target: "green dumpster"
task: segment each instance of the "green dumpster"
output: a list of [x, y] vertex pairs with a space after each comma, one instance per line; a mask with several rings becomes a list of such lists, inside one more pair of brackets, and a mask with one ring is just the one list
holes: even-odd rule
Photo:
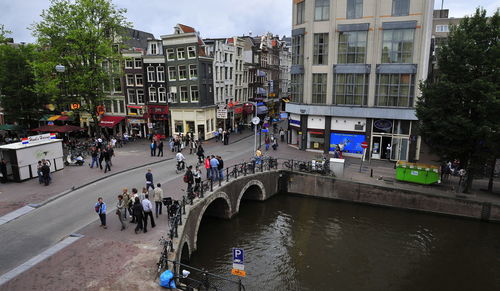
[[402, 161], [398, 161], [396, 169], [396, 180], [422, 184], [428, 184], [439, 183], [440, 176], [439, 172], [438, 167], [430, 165], [422, 164], [410, 163]]

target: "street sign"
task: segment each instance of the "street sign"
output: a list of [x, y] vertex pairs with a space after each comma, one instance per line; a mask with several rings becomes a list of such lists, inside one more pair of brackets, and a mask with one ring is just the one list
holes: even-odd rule
[[231, 273], [234, 275], [242, 277], [246, 277], [246, 272], [243, 270], [233, 269], [232, 268]]
[[244, 264], [244, 250], [240, 248], [234, 248], [232, 249], [233, 255], [233, 263], [240, 264]]
[[263, 133], [267, 133], [270, 131], [266, 128], [265, 128], [261, 130]]
[[365, 141], [361, 143], [361, 147], [364, 149], [366, 149], [368, 147], [368, 143]]
[[259, 117], [256, 117], [252, 118], [252, 122], [255, 126], [256, 125], [260, 123], [260, 118]]
[[227, 109], [218, 109], [217, 112], [217, 118], [220, 119], [227, 119], [228, 117], [227, 118], [228, 113]]

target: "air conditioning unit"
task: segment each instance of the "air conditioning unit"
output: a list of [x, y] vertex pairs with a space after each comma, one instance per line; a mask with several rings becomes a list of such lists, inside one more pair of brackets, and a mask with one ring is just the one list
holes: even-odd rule
[[364, 130], [364, 125], [362, 124], [355, 124], [354, 129], [356, 130], [360, 130], [360, 131]]

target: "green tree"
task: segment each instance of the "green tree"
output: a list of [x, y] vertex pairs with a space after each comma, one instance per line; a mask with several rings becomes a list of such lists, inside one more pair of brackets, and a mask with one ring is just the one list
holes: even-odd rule
[[11, 31], [6, 30], [4, 25], [2, 24], [0, 24], [0, 44], [6, 43], [8, 38], [7, 39], [7, 35], [11, 33]]
[[2, 24], [0, 27], [0, 104], [5, 114], [6, 123], [13, 123], [15, 122], [28, 128], [36, 127], [41, 114], [41, 109], [47, 100], [47, 95], [34, 93], [35, 84], [35, 78], [32, 63], [37, 57], [38, 53], [35, 45], [24, 45], [10, 44], [1, 41], [1, 38], [5, 39], [6, 31]]
[[[107, 61], [120, 59], [119, 51], [114, 45], [119, 39], [124, 27], [130, 26], [124, 17], [125, 9], [118, 9], [108, 0], [52, 0], [50, 8], [41, 13], [42, 20], [32, 26], [33, 33], [45, 54], [44, 59], [37, 63], [37, 70], [40, 84], [49, 83], [54, 77], [55, 65], [60, 64], [65, 65], [66, 71], [58, 76], [59, 85], [64, 93], [56, 99], [56, 105], [63, 107], [75, 102], [81, 103], [81, 110], [91, 115], [96, 132], [99, 131], [96, 107], [102, 103], [105, 96], [103, 85], [110, 78], [102, 64]], [[52, 86], [38, 86], [42, 92]]]
[[420, 122], [420, 131], [423, 138], [434, 151], [444, 160], [459, 159], [467, 171], [467, 178], [463, 192], [469, 192], [471, 188], [473, 179], [484, 167], [485, 163], [499, 155], [498, 145], [494, 140], [499, 140], [500, 128], [500, 108], [498, 71], [500, 59], [500, 48], [498, 42], [500, 35], [500, 16], [497, 10], [492, 17], [487, 17], [484, 9], [478, 8], [473, 16], [464, 18], [458, 26], [452, 27], [446, 44], [439, 48], [437, 53], [438, 69], [436, 77], [421, 84], [422, 96], [417, 105], [416, 111]]

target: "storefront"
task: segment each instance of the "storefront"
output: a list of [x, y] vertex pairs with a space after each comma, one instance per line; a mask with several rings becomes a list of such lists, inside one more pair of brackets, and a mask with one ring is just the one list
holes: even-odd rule
[[106, 132], [108, 136], [120, 134], [124, 133], [123, 128], [125, 125], [125, 117], [123, 116], [104, 115], [100, 117], [99, 126], [103, 128]]
[[149, 122], [148, 126], [151, 130], [153, 134], [159, 134], [163, 138], [170, 136], [169, 131], [168, 119], [169, 114], [169, 110], [167, 105], [148, 105], [148, 112]]
[[294, 114], [290, 114], [289, 121], [289, 132], [288, 143], [294, 145], [299, 146], [300, 149], [300, 145], [301, 137], [300, 139], [301, 131], [301, 126], [300, 115]]
[[360, 145], [367, 140], [366, 133], [366, 119], [362, 118], [340, 117], [333, 116], [331, 119], [331, 124], [330, 126], [331, 130], [329, 140], [330, 140], [329, 151], [331, 152], [335, 151], [337, 146], [343, 149], [343, 155], [348, 156], [354, 156], [358, 157], [363, 154], [363, 149]]
[[199, 138], [203, 140], [214, 137], [213, 133], [216, 129], [216, 107], [210, 107], [201, 109], [179, 108], [170, 108], [172, 124], [171, 126], [172, 134], [179, 134], [193, 133], [196, 139]]
[[409, 159], [410, 139], [410, 135], [412, 128], [411, 120], [374, 119], [372, 123], [371, 134], [371, 158], [376, 159], [388, 159], [396, 161], [397, 160], [407, 161]]

